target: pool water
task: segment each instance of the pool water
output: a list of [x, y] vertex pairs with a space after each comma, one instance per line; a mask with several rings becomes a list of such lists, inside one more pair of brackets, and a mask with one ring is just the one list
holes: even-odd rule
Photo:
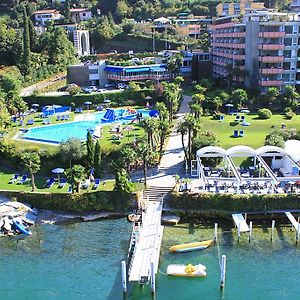
[[[107, 111], [100, 112], [86, 115], [86, 120], [71, 122], [64, 123], [53, 125], [44, 126], [32, 128], [27, 131], [23, 136], [23, 139], [44, 142], [53, 143], [58, 144], [70, 138], [77, 138], [81, 140], [86, 140], [87, 131], [91, 129], [95, 129], [95, 127], [101, 124], [123, 123], [132, 121], [133, 118], [129, 119], [121, 118], [112, 122], [102, 122], [102, 119]], [[142, 118], [149, 117], [149, 110], [137, 110], [138, 113], [142, 113]], [[118, 116], [124, 110], [114, 110]]]

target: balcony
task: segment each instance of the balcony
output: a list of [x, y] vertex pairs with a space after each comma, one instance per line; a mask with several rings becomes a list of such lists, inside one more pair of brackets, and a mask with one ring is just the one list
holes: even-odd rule
[[285, 36], [285, 32], [260, 32], [259, 35], [259, 37], [266, 38], [281, 38]]
[[233, 43], [224, 43], [212, 42], [212, 46], [215, 47], [219, 47], [232, 48], [245, 49], [245, 44], [235, 43], [237, 44]]
[[282, 50], [284, 49], [284, 45], [282, 44], [259, 44], [259, 49], [262, 50]]
[[265, 87], [274, 87], [272, 86], [277, 87], [282, 86], [282, 80], [262, 80], [259, 82], [260, 86]]
[[283, 69], [281, 68], [260, 68], [260, 73], [264, 75], [278, 74], [282, 74], [283, 73]]
[[283, 63], [284, 59], [284, 57], [282, 56], [259, 56], [259, 61], [265, 63]]
[[221, 37], [225, 38], [229, 37], [227, 38], [244, 37], [246, 36], [246, 33], [244, 32], [230, 32], [228, 33], [212, 33], [212, 37], [221, 38]]

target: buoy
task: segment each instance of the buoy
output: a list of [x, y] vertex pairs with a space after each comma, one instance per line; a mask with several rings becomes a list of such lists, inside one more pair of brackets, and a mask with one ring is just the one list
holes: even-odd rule
[[275, 220], [272, 220], [271, 234], [271, 241], [273, 241], [273, 234], [275, 226]]
[[253, 222], [251, 220], [250, 222], [249, 229], [250, 227], [249, 236], [249, 243], [251, 241], [252, 235]]

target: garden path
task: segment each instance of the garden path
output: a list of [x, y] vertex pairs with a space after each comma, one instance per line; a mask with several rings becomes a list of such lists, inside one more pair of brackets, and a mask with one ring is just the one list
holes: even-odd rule
[[189, 102], [193, 99], [189, 96], [183, 96], [183, 100], [179, 109], [177, 116], [176, 123], [169, 138], [164, 154], [159, 165], [157, 169], [149, 171], [147, 182], [148, 186], [161, 186], [174, 187], [175, 183], [175, 175], [177, 174], [182, 176], [185, 175], [184, 154], [181, 139], [181, 134], [177, 133], [177, 129], [179, 124], [183, 119], [185, 114], [190, 112]]

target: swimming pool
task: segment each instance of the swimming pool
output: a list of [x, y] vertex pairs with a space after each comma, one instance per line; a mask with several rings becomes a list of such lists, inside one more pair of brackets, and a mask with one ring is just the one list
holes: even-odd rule
[[[70, 138], [77, 138], [81, 140], [86, 140], [87, 131], [91, 129], [95, 129], [99, 124], [125, 123], [132, 121], [132, 118], [127, 119], [121, 118], [117, 120], [111, 122], [107, 121], [104, 123], [101, 121], [107, 111], [100, 112], [86, 115], [86, 120], [77, 121], [45, 126], [37, 127], [29, 129], [23, 136], [22, 139], [28, 140], [58, 144]], [[142, 114], [142, 118], [149, 117], [149, 110], [138, 110], [137, 112]], [[116, 114], [120, 114], [124, 110], [115, 110]]]

